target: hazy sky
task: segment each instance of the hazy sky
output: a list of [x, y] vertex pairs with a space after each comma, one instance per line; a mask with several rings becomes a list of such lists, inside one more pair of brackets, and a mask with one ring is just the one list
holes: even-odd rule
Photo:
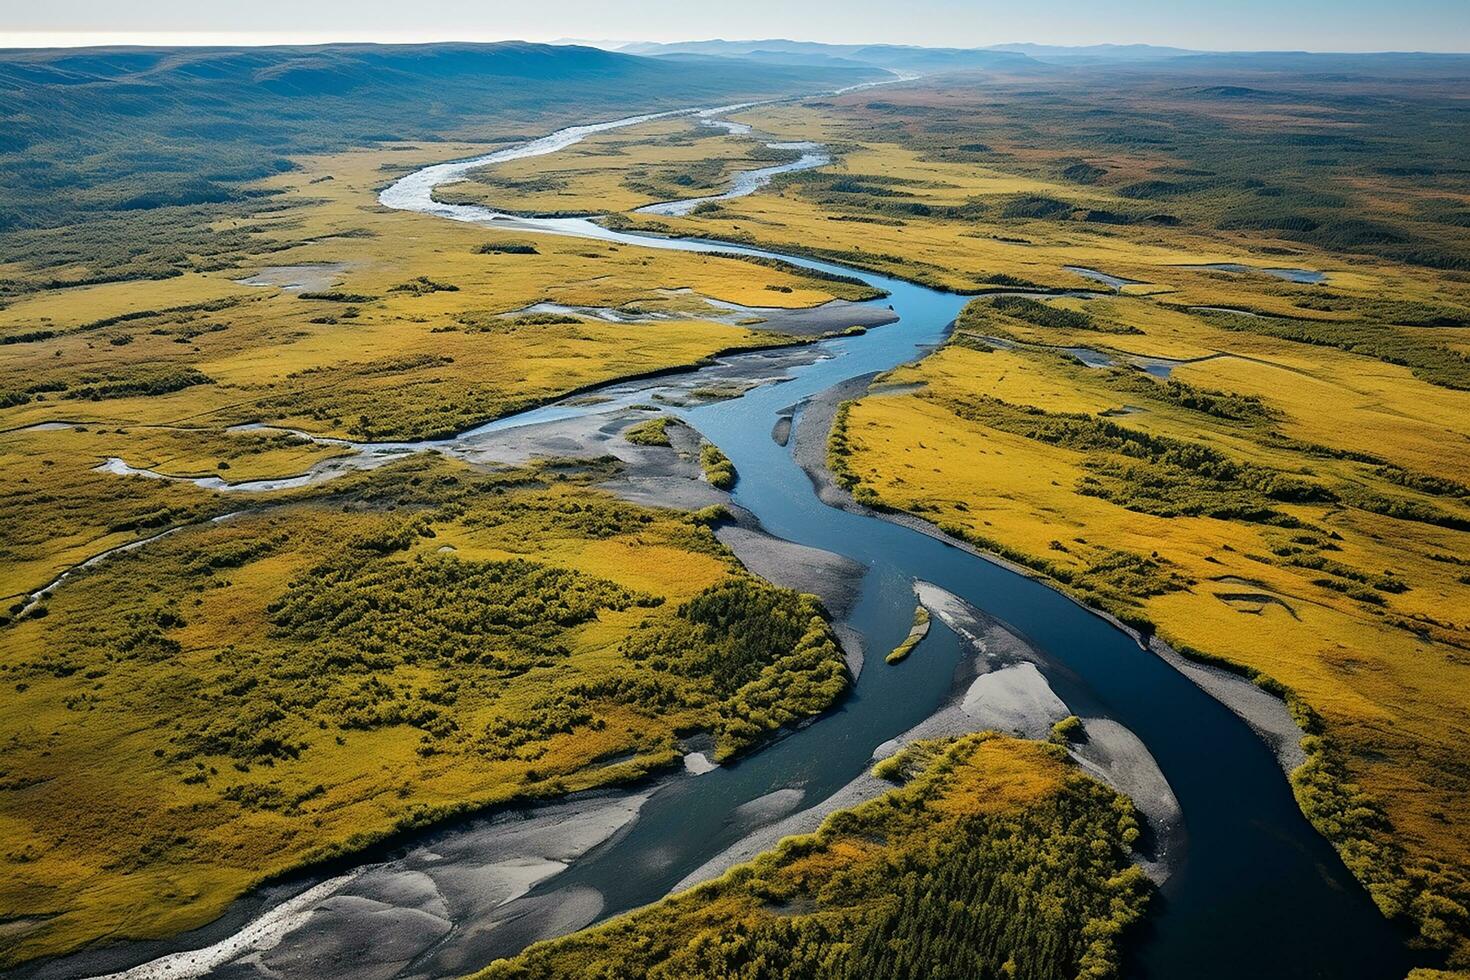
[[232, 0], [0, 0], [0, 46], [25, 46], [85, 43], [314, 43], [336, 40], [402, 41], [527, 39], [658, 40], [776, 37], [845, 42], [882, 42], [973, 47], [1019, 41], [1061, 44], [1144, 42], [1205, 49], [1408, 50], [1470, 51], [1470, 0], [1018, 0], [604, 0]]

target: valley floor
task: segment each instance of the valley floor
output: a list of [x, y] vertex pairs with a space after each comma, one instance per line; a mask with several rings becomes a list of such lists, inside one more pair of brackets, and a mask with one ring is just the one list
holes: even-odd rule
[[[720, 352], [805, 343], [849, 325], [847, 302], [873, 296], [862, 284], [785, 265], [477, 227], [379, 206], [384, 183], [419, 167], [484, 150], [471, 143], [390, 143], [312, 158], [259, 183], [271, 206], [218, 222], [240, 251], [171, 277], [47, 288], [57, 269], [6, 268], [17, 288], [0, 312], [0, 591], [5, 594], [0, 790], [0, 964], [9, 967], [111, 939], [166, 937], [205, 923], [258, 883], [478, 809], [639, 780], [699, 750], [724, 760], [835, 704], [851, 682], [828, 600], [770, 583], [788, 553], [733, 549], [719, 491], [739, 479], [728, 458], [651, 405], [632, 406], [596, 441], [566, 432], [532, 452], [510, 440], [484, 459], [393, 451], [621, 379], [699, 363]], [[1027, 81], [996, 89], [921, 84], [742, 111], [755, 137], [682, 119], [654, 121], [439, 189], [438, 200], [527, 212], [606, 213], [609, 226], [754, 243], [979, 294], [937, 351], [847, 393], [826, 450], [833, 476], [859, 505], [919, 516], [955, 538], [1012, 561], [1188, 656], [1236, 670], [1286, 700], [1302, 732], [1296, 799], [1387, 915], [1412, 920], [1429, 955], [1470, 964], [1469, 743], [1470, 543], [1470, 280], [1455, 262], [1470, 192], [1445, 171], [1428, 202], [1390, 174], [1415, 137], [1385, 122], [1372, 177], [1295, 153], [1270, 185], [1232, 154], [1265, 128], [1312, 129], [1310, 116], [1280, 107], [1253, 117], [1200, 93], [1169, 107], [1201, 138], [1166, 150], [1079, 127], [1094, 96], [1063, 90], [1059, 108], [1033, 118]], [[1124, 929], [1145, 906], [1132, 806], [1041, 742], [970, 735], [912, 746], [882, 770], [897, 787], [691, 892], [494, 965], [486, 975], [904, 975], [1111, 976]], [[780, 161], [779, 141], [818, 140], [838, 150], [838, 163], [678, 217], [635, 212], [650, 203], [717, 192], [735, 172]], [[360, 443], [390, 444], [370, 467], [345, 472]], [[244, 503], [235, 482], [287, 479]], [[1337, 213], [1355, 207], [1382, 223], [1372, 235]], [[687, 394], [696, 401], [740, 396], [737, 387]]]

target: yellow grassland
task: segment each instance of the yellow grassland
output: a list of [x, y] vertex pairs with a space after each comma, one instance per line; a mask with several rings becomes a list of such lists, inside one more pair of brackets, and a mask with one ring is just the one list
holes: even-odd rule
[[[498, 677], [447, 661], [405, 661], [374, 671], [375, 680], [401, 693], [456, 691], [443, 708], [456, 724], [452, 735], [425, 751], [430, 736], [406, 723], [343, 729], [328, 704], [304, 705], [289, 646], [272, 627], [272, 604], [344, 541], [384, 525], [375, 509], [343, 508], [334, 500], [278, 505], [177, 534], [77, 575], [48, 602], [49, 616], [14, 623], [5, 634], [6, 710], [0, 718], [0, 740], [6, 747], [0, 815], [5, 873], [0, 881], [0, 917], [23, 923], [7, 937], [6, 962], [66, 950], [101, 937], [167, 936], [208, 921], [250, 885], [307, 860], [361, 847], [399, 828], [519, 797], [542, 796], [623, 780], [677, 758], [673, 733], [709, 726], [712, 707], [696, 695], [670, 710], [636, 709], [618, 700], [596, 701], [597, 723], [542, 735], [512, 754], [483, 755], [474, 735], [499, 719], [534, 718], [538, 704], [583, 682], [634, 675], [618, 644], [649, 617], [667, 617], [698, 591], [740, 572], [737, 562], [685, 516], [659, 511], [627, 533], [592, 534], [556, 516], [604, 504], [600, 492], [554, 483], [510, 492], [511, 519], [444, 518], [398, 558], [449, 555], [463, 562], [523, 559], [609, 581], [663, 602], [606, 609], [562, 636], [569, 652], [552, 664]], [[207, 749], [185, 762], [173, 735], [247, 713], [248, 699], [229, 692], [254, 670], [256, 681], [293, 705], [284, 724], [306, 747], [297, 755], [238, 764]], [[166, 658], [125, 654], [120, 624], [141, 622], [160, 601], [179, 616], [165, 631], [179, 647]], [[149, 583], [150, 573], [264, 541], [274, 545], [220, 569], [203, 589], [180, 588], [172, 571]], [[231, 794], [263, 785], [284, 805], [262, 806]], [[425, 481], [465, 472], [449, 463], [419, 463]], [[47, 670], [62, 654], [79, 658], [64, 669]], [[669, 681], [696, 692], [698, 682], [669, 674]]]
[[[25, 403], [0, 410], [0, 443], [13, 522], [0, 535], [0, 591], [9, 596], [40, 587], [71, 563], [131, 536], [106, 531], [121, 511], [139, 511], [141, 500], [94, 507], [117, 481], [89, 470], [111, 456], [176, 475], [218, 474], [232, 480], [291, 475], [332, 451], [302, 445], [241, 453], [248, 441], [222, 431], [241, 422], [269, 422], [334, 436], [409, 438], [455, 431], [601, 381], [695, 362], [718, 350], [771, 343], [773, 334], [697, 319], [698, 295], [750, 305], [803, 307], [833, 298], [816, 282], [742, 261], [624, 247], [550, 236], [518, 235], [384, 209], [376, 204], [376, 192], [396, 174], [416, 166], [485, 150], [481, 145], [436, 145], [356, 152], [303, 160], [301, 169], [269, 181], [283, 207], [255, 218], [261, 250], [252, 262], [213, 273], [44, 291], [0, 309], [0, 336], [54, 330], [53, 339], [0, 345], [0, 391], [20, 391], [57, 381], [76, 387], [97, 376], [191, 368], [215, 382], [157, 394], [77, 400], [44, 390]], [[689, 310], [690, 318], [627, 325], [595, 321], [502, 327], [499, 315], [544, 300], [577, 305]], [[304, 299], [289, 289], [235, 283], [268, 267], [336, 263], [343, 271], [315, 290], [376, 297], [360, 304]], [[131, 493], [161, 505], [211, 497], [190, 486], [155, 485]], [[477, 254], [483, 242], [529, 240], [540, 254]], [[458, 289], [417, 294], [390, 290], [421, 276]], [[24, 427], [58, 421], [80, 422], [88, 432], [17, 432]], [[150, 311], [160, 313], [85, 330], [90, 323]]]
[[[1189, 588], [1141, 599], [1135, 611], [1172, 644], [1245, 666], [1281, 682], [1320, 715], [1350, 774], [1385, 811], [1413, 874], [1455, 893], [1470, 859], [1461, 770], [1470, 739], [1470, 678], [1466, 677], [1470, 635], [1466, 532], [1334, 504], [1283, 504], [1278, 509], [1333, 537], [1332, 559], [1370, 577], [1389, 571], [1408, 588], [1370, 604], [1321, 583], [1330, 576], [1280, 560], [1295, 532], [1279, 526], [1200, 516], [1157, 516], [1078, 491], [1090, 454], [961, 419], [945, 401], [985, 396], [1051, 413], [1114, 414], [1112, 421], [1139, 431], [1211, 447], [1232, 458], [1341, 486], [1364, 486], [1385, 494], [1404, 491], [1375, 476], [1375, 466], [1307, 452], [1242, 425], [1110, 389], [1104, 372], [1031, 350], [982, 352], [953, 344], [891, 379], [924, 386], [917, 391], [864, 398], [847, 413], [848, 465], [861, 484], [886, 505], [919, 514], [979, 541], [1083, 576], [1111, 550], [1152, 557], [1190, 582]], [[1149, 354], [1231, 350], [1236, 353], [1176, 368], [1174, 376], [1197, 386], [1257, 396], [1277, 414], [1276, 432], [1333, 449], [1370, 453], [1409, 469], [1464, 483], [1470, 480], [1470, 456], [1459, 450], [1470, 436], [1470, 395], [1416, 381], [1406, 370], [1357, 356], [1217, 330], [1198, 318], [1149, 307], [1141, 300], [1115, 299], [1086, 304], [1146, 330], [1142, 336], [1102, 337], [1111, 348]], [[1099, 336], [1046, 330], [1048, 343], [1099, 343]], [[1435, 499], [1436, 507], [1470, 518], [1465, 502]]]

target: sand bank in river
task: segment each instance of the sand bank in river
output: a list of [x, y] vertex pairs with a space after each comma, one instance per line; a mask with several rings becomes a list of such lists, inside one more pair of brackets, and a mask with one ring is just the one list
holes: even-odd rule
[[[915, 740], [963, 735], [988, 729], [1039, 740], [1051, 736], [1051, 725], [1073, 713], [1052, 688], [1041, 669], [1045, 659], [1032, 645], [1001, 623], [948, 592], [923, 582], [915, 584], [920, 603], [962, 639], [972, 654], [957, 675], [954, 692], [944, 707], [900, 736], [877, 747], [874, 760], [885, 758]], [[1185, 840], [1179, 804], [1151, 753], [1131, 731], [1108, 719], [1083, 719], [1084, 741], [1070, 747], [1075, 760], [1090, 772], [1133, 800], [1149, 831], [1141, 863], [1154, 880], [1161, 881], [1169, 875]], [[823, 801], [752, 832], [681, 880], [675, 891], [707, 881], [775, 846], [783, 837], [814, 832], [831, 813], [872, 800], [894, 786], [866, 772]]]

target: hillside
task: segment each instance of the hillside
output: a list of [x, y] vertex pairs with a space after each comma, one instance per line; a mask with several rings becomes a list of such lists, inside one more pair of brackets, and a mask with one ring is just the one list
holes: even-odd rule
[[8, 176], [0, 195], [0, 231], [56, 225], [92, 210], [128, 211], [175, 205], [220, 204], [249, 196], [244, 184], [290, 167], [290, 154], [324, 152], [375, 141], [439, 138], [498, 123], [502, 137], [544, 131], [549, 120], [595, 117], [644, 109], [825, 90], [881, 76], [869, 65], [821, 67], [745, 63], [728, 59], [672, 62], [582, 47], [509, 42], [496, 44], [362, 45], [250, 48], [105, 48], [0, 52], [0, 165]]

